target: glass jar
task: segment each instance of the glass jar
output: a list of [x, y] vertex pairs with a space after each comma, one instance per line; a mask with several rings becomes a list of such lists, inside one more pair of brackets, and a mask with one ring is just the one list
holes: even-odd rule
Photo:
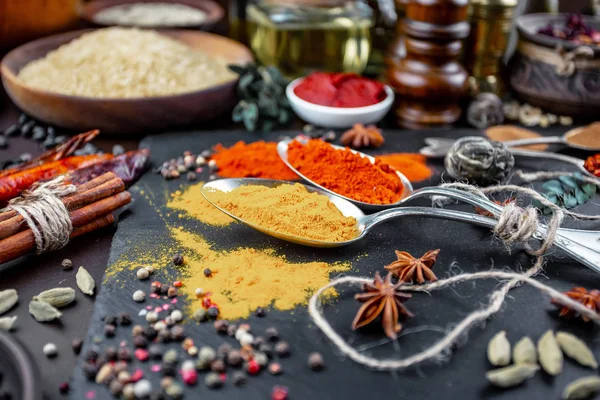
[[263, 0], [249, 5], [246, 14], [250, 46], [261, 64], [276, 66], [288, 77], [303, 76], [313, 71], [350, 72], [361, 73], [367, 64], [371, 48], [370, 30], [373, 24], [373, 11], [367, 4], [355, 1], [325, 0]]

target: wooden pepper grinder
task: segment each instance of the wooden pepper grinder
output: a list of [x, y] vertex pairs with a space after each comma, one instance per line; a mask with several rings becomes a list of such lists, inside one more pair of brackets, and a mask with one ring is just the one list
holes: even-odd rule
[[[458, 101], [468, 90], [468, 74], [458, 61], [462, 46], [462, 40], [468, 36], [469, 28], [467, 13], [468, 0], [409, 0], [406, 9], [406, 18], [399, 22], [399, 31], [403, 33], [406, 52], [405, 58], [388, 60], [387, 78], [391, 86], [396, 90], [398, 101], [395, 111], [400, 125], [407, 128], [416, 129], [448, 125], [454, 123], [462, 115]], [[392, 48], [390, 53], [397, 53]]]

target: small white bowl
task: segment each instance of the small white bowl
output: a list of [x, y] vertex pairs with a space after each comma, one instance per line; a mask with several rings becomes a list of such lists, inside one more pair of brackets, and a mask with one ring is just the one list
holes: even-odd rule
[[348, 108], [323, 106], [311, 103], [300, 98], [294, 93], [294, 88], [306, 78], [302, 77], [295, 80], [288, 84], [286, 91], [286, 95], [294, 112], [303, 120], [318, 127], [331, 128], [348, 128], [358, 123], [367, 124], [375, 124], [381, 121], [389, 111], [394, 101], [394, 92], [388, 85], [383, 86], [387, 95], [381, 102], [369, 106]]

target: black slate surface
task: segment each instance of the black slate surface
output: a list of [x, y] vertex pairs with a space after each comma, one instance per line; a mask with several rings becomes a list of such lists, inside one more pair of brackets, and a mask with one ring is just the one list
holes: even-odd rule
[[[262, 335], [268, 326], [277, 326], [282, 338], [292, 345], [292, 357], [281, 360], [284, 370], [283, 376], [274, 377], [263, 371], [259, 377], [251, 377], [246, 388], [236, 388], [228, 380], [222, 389], [210, 390], [203, 383], [203, 373], [197, 386], [186, 389], [186, 398], [233, 399], [269, 399], [273, 385], [289, 386], [290, 399], [366, 399], [387, 397], [417, 399], [476, 398], [529, 399], [559, 398], [564, 387], [575, 378], [595, 373], [567, 360], [563, 374], [553, 379], [541, 372], [521, 387], [508, 390], [499, 390], [489, 386], [484, 375], [491, 368], [486, 359], [486, 344], [497, 331], [504, 329], [513, 343], [526, 334], [536, 341], [547, 329], [566, 330], [582, 336], [598, 356], [597, 328], [588, 324], [559, 320], [548, 298], [529, 286], [523, 286], [512, 290], [501, 311], [482, 326], [474, 328], [457, 348], [443, 360], [428, 362], [405, 371], [392, 373], [370, 371], [341, 355], [311, 322], [304, 306], [288, 313], [270, 309], [266, 318], [249, 317], [255, 335]], [[186, 229], [200, 233], [219, 250], [241, 247], [273, 248], [293, 261], [352, 261], [351, 275], [370, 276], [394, 259], [393, 249], [405, 250], [417, 256], [433, 248], [442, 248], [434, 269], [439, 278], [463, 272], [485, 271], [491, 268], [518, 271], [529, 267], [533, 260], [516, 246], [509, 255], [503, 244], [484, 229], [457, 222], [411, 217], [388, 222], [375, 229], [365, 240], [349, 247], [328, 250], [302, 247], [265, 236], [239, 224], [217, 229], [188, 219], [180, 221]], [[405, 304], [417, 316], [405, 322], [403, 333], [396, 343], [387, 342], [378, 324], [353, 333], [350, 326], [359, 305], [353, 298], [356, 288], [342, 288], [339, 299], [325, 308], [325, 315], [345, 339], [364, 349], [364, 353], [379, 357], [405, 357], [422, 350], [441, 338], [446, 330], [473, 310], [488, 301], [488, 296], [498, 285], [497, 281], [477, 281], [429, 294], [417, 294]], [[113, 241], [109, 265], [128, 252], [132, 243], [147, 246], [163, 244], [168, 236], [164, 220], [155, 211], [165, 203], [164, 193], [176, 190], [186, 180], [164, 181], [159, 175], [148, 173], [132, 189], [135, 200], [130, 213], [123, 218]], [[141, 306], [131, 301], [131, 294], [138, 289], [148, 290], [149, 283], [137, 281], [132, 272], [123, 272], [107, 281], [98, 293], [86, 347], [90, 346], [92, 337], [101, 335], [103, 324], [100, 318], [123, 311], [131, 312], [135, 323], [145, 324], [144, 318], [136, 316]], [[154, 166], [187, 150], [199, 152], [219, 142], [230, 145], [238, 140], [277, 139], [279, 133], [263, 137], [240, 132], [217, 132], [208, 134], [195, 133], [154, 136], [144, 140], [142, 145], [151, 147]], [[600, 287], [600, 277], [583, 266], [573, 263], [559, 252], [554, 252], [540, 280], [560, 290], [567, 290], [574, 286]], [[460, 137], [475, 131], [455, 130], [431, 132], [386, 132], [386, 145], [381, 149], [369, 153], [414, 152], [423, 146], [423, 137], [430, 136]], [[236, 344], [235, 339], [216, 335], [211, 323], [186, 325], [186, 331], [198, 345]], [[81, 373], [81, 359], [73, 377], [71, 399], [83, 399], [93, 393], [97, 399], [112, 398], [105, 388], [87, 381]], [[316, 373], [309, 370], [306, 362], [308, 354], [314, 351], [322, 352], [327, 364], [326, 371]], [[567, 165], [518, 160], [518, 167], [531, 170], [556, 169], [570, 170]], [[121, 340], [131, 340], [130, 328], [119, 328], [116, 338], [107, 340], [99, 346], [118, 346]], [[149, 371], [149, 365], [136, 362], [157, 388], [161, 374]], [[439, 183], [443, 168], [440, 162], [431, 164], [439, 172], [432, 180], [420, 183], [417, 187]], [[599, 212], [596, 198], [580, 210], [589, 213]], [[600, 229], [600, 224], [585, 223], [585, 229]], [[147, 300], [145, 304], [159, 304], [157, 300]], [[171, 348], [181, 349], [180, 344], [170, 344]], [[450, 206], [458, 209], [471, 210], [464, 206]], [[162, 271], [154, 279], [163, 280]], [[427, 205], [427, 200], [416, 204]]]

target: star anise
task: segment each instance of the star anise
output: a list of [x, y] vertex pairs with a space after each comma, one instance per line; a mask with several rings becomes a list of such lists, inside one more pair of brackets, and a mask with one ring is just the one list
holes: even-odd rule
[[402, 303], [413, 296], [402, 292], [396, 289], [403, 283], [399, 282], [395, 285], [391, 283], [392, 274], [388, 274], [384, 280], [377, 271], [373, 283], [368, 283], [363, 286], [364, 293], [356, 294], [354, 298], [364, 303], [358, 311], [351, 328], [354, 330], [369, 324], [379, 315], [382, 314], [382, 323], [385, 335], [394, 341], [397, 337], [397, 333], [403, 328], [399, 322], [399, 317], [413, 317], [413, 315]]
[[[595, 312], [598, 312], [600, 308], [600, 290], [592, 290], [588, 292], [584, 287], [575, 287], [569, 291], [563, 293], [568, 296], [568, 297], [582, 304], [586, 307]], [[552, 299], [551, 303], [561, 308], [559, 316], [564, 317], [571, 318], [579, 316], [585, 321], [589, 321], [589, 318], [580, 314], [561, 303], [557, 299]]]
[[400, 281], [407, 282], [413, 282], [415, 281], [420, 284], [424, 283], [427, 280], [432, 282], [437, 280], [436, 275], [430, 270], [435, 263], [440, 249], [435, 250], [431, 250], [426, 253], [420, 258], [416, 259], [407, 252], [403, 251], [401, 252], [397, 250], [395, 252], [398, 259], [390, 264], [385, 266], [385, 269], [398, 277]]
[[377, 148], [381, 146], [385, 141], [379, 129], [374, 125], [365, 126], [362, 124], [355, 124], [352, 128], [344, 132], [340, 139], [342, 144], [357, 149], [364, 147], [372, 147]]

